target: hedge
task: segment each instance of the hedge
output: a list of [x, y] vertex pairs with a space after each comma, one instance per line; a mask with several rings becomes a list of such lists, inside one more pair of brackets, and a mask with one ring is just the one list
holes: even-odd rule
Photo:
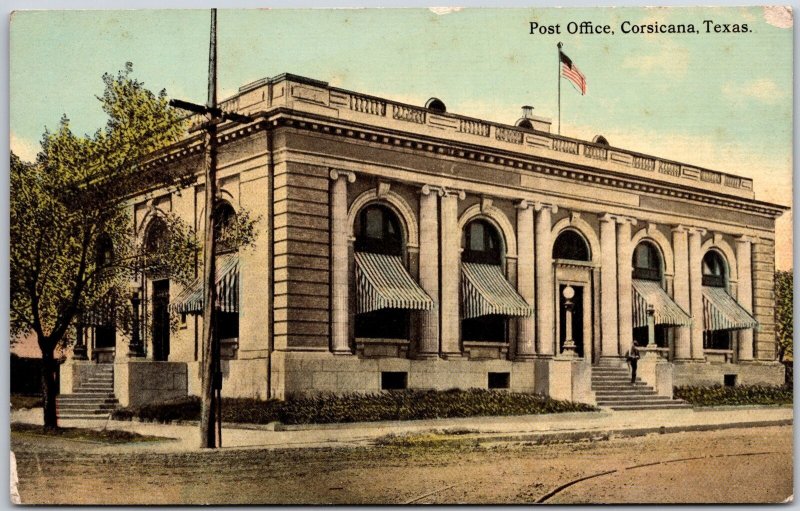
[[[410, 390], [372, 394], [327, 395], [284, 401], [275, 400], [263, 401], [251, 399], [223, 399], [222, 408], [223, 422], [266, 424], [272, 421], [287, 424], [333, 423], [393, 420], [409, 420], [485, 416], [505, 416], [552, 413], [594, 411], [595, 407], [583, 404], [554, 400], [540, 395], [475, 389], [471, 390], [429, 391]], [[199, 398], [191, 397], [175, 401], [116, 410], [113, 415], [114, 419], [129, 420], [136, 417], [141, 420], [164, 422], [179, 420], [199, 420], [200, 404]]]
[[793, 391], [791, 386], [767, 386], [751, 385], [729, 386], [714, 385], [716, 386], [682, 386], [674, 388], [674, 397], [686, 401], [695, 406], [747, 405], [780, 405], [793, 403]]

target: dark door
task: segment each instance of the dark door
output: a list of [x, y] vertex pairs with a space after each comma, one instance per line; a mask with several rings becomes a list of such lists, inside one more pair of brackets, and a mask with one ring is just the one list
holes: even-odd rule
[[[583, 291], [585, 289], [581, 286], [572, 286], [575, 292], [572, 302], [574, 303], [572, 311], [572, 335], [576, 348], [576, 354], [580, 357], [584, 357], [583, 334]], [[566, 314], [565, 299], [563, 295], [564, 289], [568, 286], [562, 285], [559, 288], [559, 322], [560, 328], [559, 341], [560, 351], [562, 350], [566, 339]]]
[[152, 308], [153, 312], [152, 331], [153, 359], [157, 361], [167, 361], [169, 354], [169, 345], [170, 327], [168, 306], [169, 304], [169, 280], [159, 280], [152, 283]]

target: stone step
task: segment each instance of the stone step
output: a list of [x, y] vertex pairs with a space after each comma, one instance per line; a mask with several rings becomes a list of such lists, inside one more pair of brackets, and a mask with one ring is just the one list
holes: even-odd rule
[[658, 394], [653, 390], [631, 389], [605, 389], [603, 390], [596, 390], [594, 391], [597, 397], [616, 396], [636, 395], [639, 396], [655, 396]]
[[82, 420], [107, 420], [110, 414], [109, 413], [97, 414], [79, 414], [69, 413], [71, 414], [59, 415], [59, 419]]
[[109, 413], [116, 409], [116, 405], [109, 405], [81, 406], [74, 405], [70, 406], [58, 406], [58, 414], [75, 413], [87, 413], [91, 414], [104, 413]]
[[611, 398], [597, 399], [598, 404], [602, 406], [611, 406], [616, 404], [625, 405], [630, 404], [665, 403], [674, 402], [671, 398], [664, 396], [628, 396], [624, 397], [615, 397]]
[[92, 391], [95, 392], [102, 391], [109, 392], [113, 392], [113, 386], [107, 385], [83, 385], [78, 388], [75, 392], [76, 393]]
[[669, 402], [671, 403], [645, 404], [617, 405], [609, 406], [612, 410], [617, 410], [621, 411], [628, 410], [652, 410], [675, 409], [689, 409], [692, 407], [686, 403], [680, 402]]
[[118, 402], [117, 398], [111, 397], [77, 397], [71, 396], [67, 397], [63, 397], [57, 398], [57, 403], [70, 404], [95, 403], [110, 403], [114, 404]]
[[64, 394], [57, 396], [57, 400], [64, 397], [87, 398], [115, 398], [114, 392], [81, 392], [83, 393]]

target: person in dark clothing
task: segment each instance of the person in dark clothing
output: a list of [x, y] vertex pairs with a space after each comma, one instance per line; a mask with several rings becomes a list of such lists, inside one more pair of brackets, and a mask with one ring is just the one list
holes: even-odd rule
[[631, 346], [626, 355], [627, 361], [631, 369], [631, 384], [634, 384], [636, 380], [637, 366], [640, 355], [637, 342], [634, 340]]

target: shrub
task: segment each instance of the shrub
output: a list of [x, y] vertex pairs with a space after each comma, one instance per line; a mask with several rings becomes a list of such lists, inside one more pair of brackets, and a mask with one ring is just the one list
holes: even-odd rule
[[683, 386], [675, 388], [674, 396], [697, 406], [744, 405], [772, 405], [791, 404], [793, 400], [793, 391], [791, 386], [770, 386], [746, 385], [730, 387], [726, 386], [716, 385], [714, 386]]
[[[287, 424], [338, 423], [391, 420], [412, 420], [461, 417], [512, 415], [589, 411], [596, 410], [592, 406], [564, 401], [553, 400], [540, 395], [472, 389], [472, 390], [425, 391], [411, 390], [373, 394], [323, 395], [287, 401], [243, 399], [223, 399], [222, 408], [223, 421], [230, 422], [263, 424], [277, 421]], [[198, 398], [193, 397], [167, 403], [120, 409], [114, 412], [113, 418], [127, 420], [136, 417], [145, 420], [172, 421], [177, 420], [199, 420], [200, 403]]]

